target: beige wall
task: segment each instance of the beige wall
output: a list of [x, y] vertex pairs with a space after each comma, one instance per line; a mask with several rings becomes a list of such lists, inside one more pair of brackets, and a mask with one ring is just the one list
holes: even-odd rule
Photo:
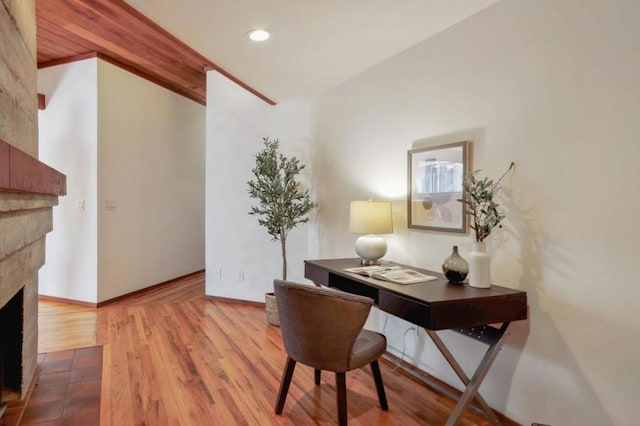
[[[272, 107], [214, 70], [207, 73], [206, 162], [206, 267], [207, 271], [206, 294], [228, 298], [257, 301], [264, 301], [264, 293], [273, 291], [273, 279], [282, 276], [282, 264], [280, 241], [274, 241], [264, 228], [258, 225], [257, 218], [248, 214], [250, 207], [256, 201], [250, 199], [247, 192], [247, 182], [253, 178], [251, 171], [255, 166], [255, 155], [264, 147], [262, 138], [268, 136], [273, 139], [279, 139], [281, 152], [288, 156], [295, 156], [308, 166], [301, 174], [300, 180], [310, 187], [311, 161], [308, 149], [313, 129], [309, 102], [286, 102]], [[315, 227], [311, 224], [302, 224], [291, 231], [287, 239], [288, 279], [302, 280], [304, 275], [303, 259], [317, 257]]]
[[38, 91], [46, 96], [47, 108], [39, 112], [39, 145], [40, 159], [67, 174], [67, 196], [60, 199], [60, 204], [54, 211], [55, 230], [47, 236], [47, 261], [39, 273], [39, 294], [66, 299], [94, 303], [98, 303], [97, 272], [98, 259], [97, 234], [98, 211], [97, 186], [97, 156], [98, 144], [97, 123], [98, 115], [97, 70], [98, 59], [93, 58], [38, 70]]
[[[406, 229], [406, 152], [414, 146], [473, 140], [473, 167], [497, 178], [513, 160], [517, 169], [507, 180], [502, 203], [507, 215], [504, 229], [489, 237], [494, 282], [529, 292], [530, 321], [518, 323], [480, 390], [492, 406], [525, 425], [534, 422], [558, 425], [628, 425], [637, 423], [640, 345], [640, 322], [636, 313], [640, 294], [637, 275], [640, 256], [640, 229], [637, 225], [640, 142], [640, 3], [636, 0], [503, 0], [461, 23], [353, 79], [327, 94], [318, 104], [315, 167], [320, 200], [320, 216], [322, 257], [352, 256], [355, 237], [348, 232], [348, 201], [372, 197], [393, 200], [395, 231], [390, 238], [387, 258], [438, 270], [454, 244], [460, 246], [462, 256], [468, 256], [472, 237]], [[402, 336], [411, 325], [390, 317], [386, 330], [391, 348], [429, 372], [460, 388], [460, 383], [426, 336]], [[468, 372], [475, 368], [483, 345], [446, 331], [443, 336]]]
[[[68, 174], [68, 194], [53, 215], [59, 225], [47, 241], [48, 261], [40, 274], [42, 293], [54, 297], [98, 303], [200, 270], [204, 269], [204, 107], [181, 96], [99, 59], [90, 59], [39, 70], [39, 84], [49, 100], [47, 109], [41, 112], [41, 153], [43, 159]], [[106, 207], [107, 199], [114, 207]]]
[[[205, 171], [205, 110], [203, 106], [99, 59], [98, 64], [98, 198], [98, 301], [103, 301], [187, 274], [204, 269]], [[108, 199], [114, 203], [113, 209], [105, 207]]]

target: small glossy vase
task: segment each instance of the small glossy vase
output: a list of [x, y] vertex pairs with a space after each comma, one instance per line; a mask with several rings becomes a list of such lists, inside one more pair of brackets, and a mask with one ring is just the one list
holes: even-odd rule
[[444, 259], [442, 266], [443, 272], [445, 276], [449, 281], [451, 283], [461, 283], [466, 277], [469, 271], [469, 265], [467, 261], [459, 255], [457, 246], [453, 246], [453, 251], [451, 255]]
[[486, 244], [483, 242], [473, 242], [472, 250], [469, 255], [469, 285], [478, 288], [487, 288], [491, 287], [490, 258], [486, 251]]

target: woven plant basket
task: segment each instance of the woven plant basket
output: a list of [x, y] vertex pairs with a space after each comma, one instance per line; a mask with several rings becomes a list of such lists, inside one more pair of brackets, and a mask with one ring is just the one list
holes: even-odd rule
[[265, 293], [265, 305], [267, 320], [270, 325], [278, 326], [279, 327], [280, 325], [277, 307], [276, 298], [274, 293]]

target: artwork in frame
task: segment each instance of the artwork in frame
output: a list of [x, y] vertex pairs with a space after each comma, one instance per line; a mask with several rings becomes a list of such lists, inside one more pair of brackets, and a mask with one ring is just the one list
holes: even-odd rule
[[456, 201], [467, 196], [463, 186], [463, 181], [470, 168], [469, 159], [470, 141], [465, 141], [443, 145], [413, 149], [408, 151], [408, 228], [458, 233], [467, 233], [468, 225], [463, 203]]

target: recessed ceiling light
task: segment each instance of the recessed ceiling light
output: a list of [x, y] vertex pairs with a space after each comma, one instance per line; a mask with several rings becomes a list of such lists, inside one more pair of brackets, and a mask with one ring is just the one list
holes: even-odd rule
[[247, 32], [247, 34], [250, 40], [258, 42], [264, 41], [270, 38], [270, 34], [268, 31], [261, 29], [253, 29]]

